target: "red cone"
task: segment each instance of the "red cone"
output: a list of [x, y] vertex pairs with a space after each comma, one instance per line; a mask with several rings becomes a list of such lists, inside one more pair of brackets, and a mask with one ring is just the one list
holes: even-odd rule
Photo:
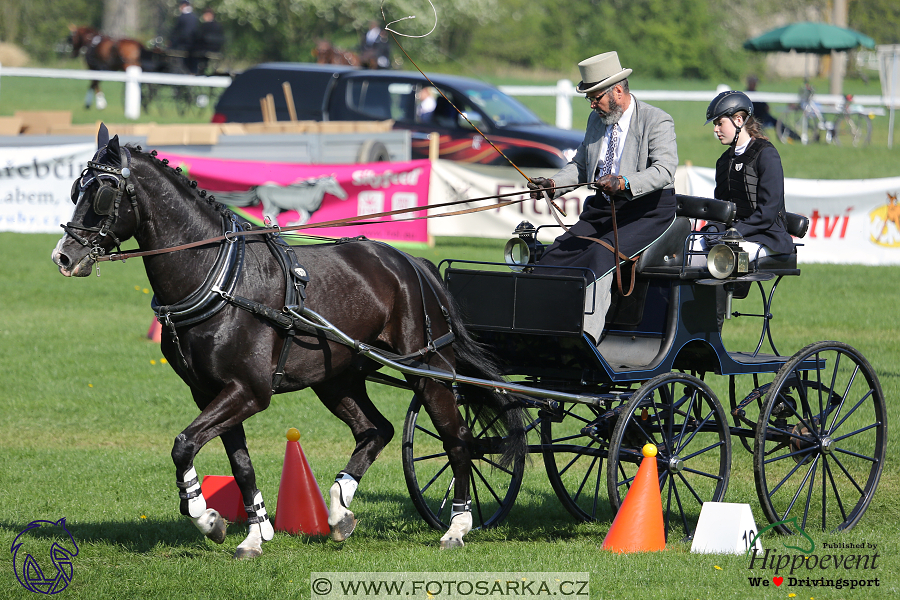
[[161, 325], [158, 320], [154, 318], [149, 329], [147, 334], [147, 338], [155, 342], [160, 343], [161, 341]]
[[239, 488], [233, 476], [211, 476], [203, 476], [201, 488], [202, 493], [206, 501], [207, 507], [217, 510], [224, 519], [233, 522], [246, 522], [248, 518]]
[[665, 550], [665, 535], [656, 459], [657, 449], [651, 443], [643, 447], [643, 458], [640, 467], [603, 543], [602, 548], [620, 553], [643, 552]]
[[328, 511], [322, 494], [299, 443], [300, 432], [292, 427], [287, 433], [288, 440], [277, 502], [274, 525], [276, 530], [292, 533], [304, 533], [308, 535], [327, 535], [331, 532], [328, 523]]

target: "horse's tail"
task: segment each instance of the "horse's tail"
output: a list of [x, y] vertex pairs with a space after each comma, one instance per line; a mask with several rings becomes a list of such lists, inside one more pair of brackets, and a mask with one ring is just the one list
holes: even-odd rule
[[[499, 392], [496, 388], [466, 385], [464, 396], [466, 403], [475, 406], [476, 421], [493, 436], [504, 437], [505, 441], [499, 464], [504, 467], [527, 455], [528, 449], [525, 428], [528, 418], [526, 410], [515, 396]], [[494, 381], [503, 382], [498, 362], [488, 348], [474, 340], [464, 325], [460, 309], [457, 303], [444, 285], [437, 267], [428, 260], [418, 258], [426, 267], [429, 275], [444, 293], [443, 301], [448, 311], [455, 336], [452, 347], [456, 361], [456, 371], [461, 375]]]

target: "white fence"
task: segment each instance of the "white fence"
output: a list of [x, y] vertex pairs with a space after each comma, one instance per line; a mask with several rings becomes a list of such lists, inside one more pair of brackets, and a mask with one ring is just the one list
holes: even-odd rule
[[140, 118], [141, 102], [141, 83], [173, 85], [182, 85], [225, 88], [231, 84], [231, 78], [226, 76], [201, 76], [155, 73], [143, 73], [141, 68], [136, 66], [128, 67], [125, 72], [91, 71], [56, 69], [18, 68], [4, 68], [0, 64], [0, 82], [3, 76], [17, 76], [107, 81], [125, 82], [125, 117], [129, 119], [136, 119]]
[[[143, 73], [140, 67], [129, 67], [125, 73], [115, 72], [27, 68], [4, 68], [0, 64], [0, 80], [5, 76], [60, 78], [125, 82], [125, 118], [136, 119], [140, 117], [140, 83], [213, 87], [229, 87], [232, 78], [225, 76], [203, 76], [150, 73]], [[582, 96], [575, 92], [575, 85], [569, 80], [560, 79], [555, 86], [499, 86], [500, 90], [512, 96], [556, 96], [556, 126], [565, 129], [572, 129], [572, 98]], [[709, 103], [716, 95], [717, 91], [708, 91], [632, 90], [641, 100], [654, 101], [692, 101]], [[749, 97], [755, 101], [782, 103], [798, 102], [798, 94], [780, 93], [748, 92]], [[887, 106], [891, 103], [880, 95], [854, 96], [854, 103], [865, 105]], [[838, 106], [843, 103], [843, 96], [817, 93], [815, 100], [821, 104]]]

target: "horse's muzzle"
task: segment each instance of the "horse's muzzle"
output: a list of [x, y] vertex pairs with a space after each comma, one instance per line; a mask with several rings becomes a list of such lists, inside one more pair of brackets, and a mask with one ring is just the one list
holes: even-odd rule
[[73, 259], [62, 249], [64, 238], [56, 246], [51, 254], [52, 260], [58, 267], [61, 274], [67, 277], [85, 277], [90, 275], [95, 260], [91, 257], [90, 253], [86, 254], [79, 260], [73, 264]]

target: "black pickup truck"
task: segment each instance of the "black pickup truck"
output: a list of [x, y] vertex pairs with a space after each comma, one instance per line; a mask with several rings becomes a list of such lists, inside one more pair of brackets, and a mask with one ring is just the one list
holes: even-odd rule
[[367, 70], [339, 66], [304, 63], [266, 63], [251, 68], [236, 76], [217, 102], [213, 122], [261, 122], [260, 98], [273, 94], [277, 119], [282, 122], [290, 119], [282, 84], [289, 81], [298, 120], [336, 121], [394, 120], [394, 128], [411, 131], [413, 158], [427, 158], [429, 148], [428, 134], [435, 132], [440, 136], [440, 158], [491, 165], [508, 165], [507, 161], [451, 106], [450, 101], [507, 156], [520, 168], [559, 168], [568, 162], [583, 139], [584, 132], [560, 129], [546, 124], [519, 102], [490, 85], [468, 78], [438, 74], [427, 75], [444, 96], [441, 96], [419, 72]]

